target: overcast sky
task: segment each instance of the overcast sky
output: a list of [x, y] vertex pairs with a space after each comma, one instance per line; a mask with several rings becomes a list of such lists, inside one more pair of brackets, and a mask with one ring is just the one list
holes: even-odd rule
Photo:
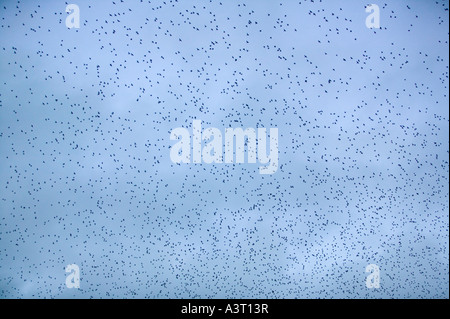
[[[379, 3], [381, 29], [367, 29], [365, 1], [159, 1], [79, 1], [81, 28], [67, 29], [65, 1], [1, 1], [0, 11], [0, 297], [5, 298], [375, 298], [449, 298], [448, 164], [449, 148], [448, 79], [448, 1], [391, 1]], [[204, 128], [279, 128], [279, 170], [273, 175], [259, 175], [259, 164], [173, 164], [170, 159], [170, 131], [178, 126], [192, 130], [192, 120], [201, 119]], [[67, 289], [65, 267], [76, 263], [81, 269], [81, 289]], [[365, 268], [371, 263], [380, 267], [381, 288], [367, 289]]]

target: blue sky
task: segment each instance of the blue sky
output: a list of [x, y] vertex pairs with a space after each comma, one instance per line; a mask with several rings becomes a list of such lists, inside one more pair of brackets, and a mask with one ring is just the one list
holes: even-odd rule
[[[356, 1], [249, 1], [235, 2], [205, 1], [75, 2], [80, 8], [81, 28], [69, 30], [65, 25], [65, 1], [1, 1], [0, 10], [0, 298], [449, 298], [448, 206], [448, 1], [391, 1], [379, 4], [381, 29], [367, 29], [365, 2]], [[279, 131], [279, 169], [274, 175], [259, 175], [257, 164], [173, 164], [170, 159], [170, 131], [177, 127], [191, 128], [193, 119], [201, 119], [205, 127], [277, 127]], [[81, 266], [81, 289], [67, 289], [65, 267], [71, 263]], [[365, 267], [377, 263], [381, 272], [381, 289], [367, 289]]]

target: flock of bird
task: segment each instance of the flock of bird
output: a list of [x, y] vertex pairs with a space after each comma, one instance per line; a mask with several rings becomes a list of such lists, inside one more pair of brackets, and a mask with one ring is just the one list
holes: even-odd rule
[[[367, 29], [365, 5], [357, 1], [194, 1], [79, 1], [81, 28], [66, 28], [66, 3], [58, 1], [6, 1], [0, 4], [0, 298], [432, 298], [449, 296], [448, 141], [448, 1], [394, 1], [379, 3], [381, 29]], [[258, 175], [258, 164], [173, 164], [170, 159], [170, 131], [177, 127], [191, 128], [193, 119], [201, 119], [206, 127], [277, 127], [279, 131], [279, 170], [273, 175]], [[381, 289], [367, 289], [365, 267], [376, 263], [381, 269]], [[67, 289], [65, 267], [69, 264], [77, 264], [81, 271], [80, 289]]]

